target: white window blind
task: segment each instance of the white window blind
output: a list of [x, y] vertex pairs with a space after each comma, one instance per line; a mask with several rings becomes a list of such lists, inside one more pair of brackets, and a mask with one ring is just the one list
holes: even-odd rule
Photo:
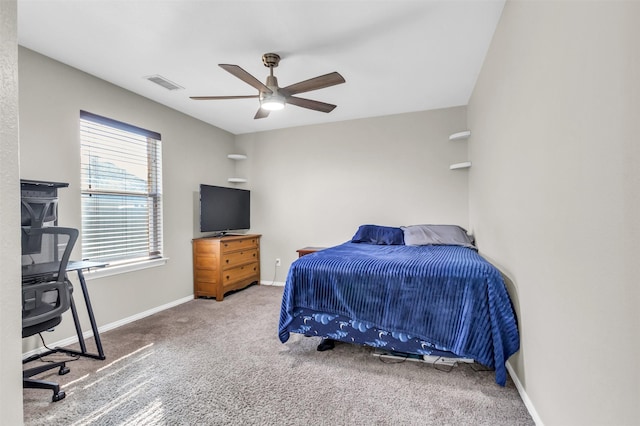
[[111, 265], [140, 261], [162, 257], [162, 163], [160, 134], [90, 113], [81, 110], [80, 115], [82, 221], [82, 259], [106, 261]]

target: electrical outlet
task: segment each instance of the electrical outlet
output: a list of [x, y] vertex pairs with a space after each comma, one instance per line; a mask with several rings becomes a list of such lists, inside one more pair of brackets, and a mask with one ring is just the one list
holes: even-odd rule
[[275, 266], [278, 267], [282, 266], [281, 265], [281, 260], [280, 258], [276, 258], [275, 262]]

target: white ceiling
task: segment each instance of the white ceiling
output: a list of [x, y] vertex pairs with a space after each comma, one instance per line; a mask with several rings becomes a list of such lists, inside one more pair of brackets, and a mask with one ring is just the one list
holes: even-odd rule
[[[421, 0], [355, 1], [319, 0], [291, 1], [141, 0], [18, 0], [18, 40], [21, 45], [177, 110], [235, 134], [433, 109], [467, 104], [504, 5], [504, 0]], [[188, 96], [231, 95], [254, 95], [258, 91], [216, 65], [220, 63], [237, 64], [263, 82], [270, 71], [262, 64], [261, 55], [268, 52], [278, 53], [283, 58], [274, 72], [281, 87], [334, 71], [341, 73], [347, 83], [311, 92], [299, 96], [339, 105], [335, 110], [327, 114], [289, 105], [264, 119], [253, 120], [259, 105], [258, 99], [195, 101]], [[169, 91], [143, 78], [157, 73], [185, 89]]]

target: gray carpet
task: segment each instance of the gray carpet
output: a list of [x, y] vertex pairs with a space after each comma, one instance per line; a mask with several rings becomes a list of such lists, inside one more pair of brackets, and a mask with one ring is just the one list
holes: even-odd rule
[[[295, 335], [284, 345], [276, 338], [282, 287], [254, 286], [227, 296], [223, 301], [198, 299], [102, 334], [107, 361], [101, 361], [84, 358], [68, 363], [71, 373], [59, 377], [55, 370], [45, 376], [62, 384], [68, 397], [56, 403], [50, 402], [51, 392], [43, 390], [24, 390], [24, 420], [27, 425], [274, 425], [534, 425], [510, 378], [504, 388], [496, 385], [492, 371], [475, 371], [470, 365], [461, 365], [448, 372], [439, 371], [429, 364], [406, 361], [402, 363], [384, 362], [372, 355], [372, 349], [339, 343], [333, 351], [316, 352], [319, 339]], [[87, 347], [94, 347], [91, 339]]]

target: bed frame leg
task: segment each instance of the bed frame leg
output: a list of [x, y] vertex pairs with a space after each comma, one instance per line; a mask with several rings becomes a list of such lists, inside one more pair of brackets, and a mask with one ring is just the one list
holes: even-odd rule
[[324, 338], [321, 342], [317, 347], [317, 351], [325, 351], [334, 349], [335, 345], [335, 341], [332, 339]]

